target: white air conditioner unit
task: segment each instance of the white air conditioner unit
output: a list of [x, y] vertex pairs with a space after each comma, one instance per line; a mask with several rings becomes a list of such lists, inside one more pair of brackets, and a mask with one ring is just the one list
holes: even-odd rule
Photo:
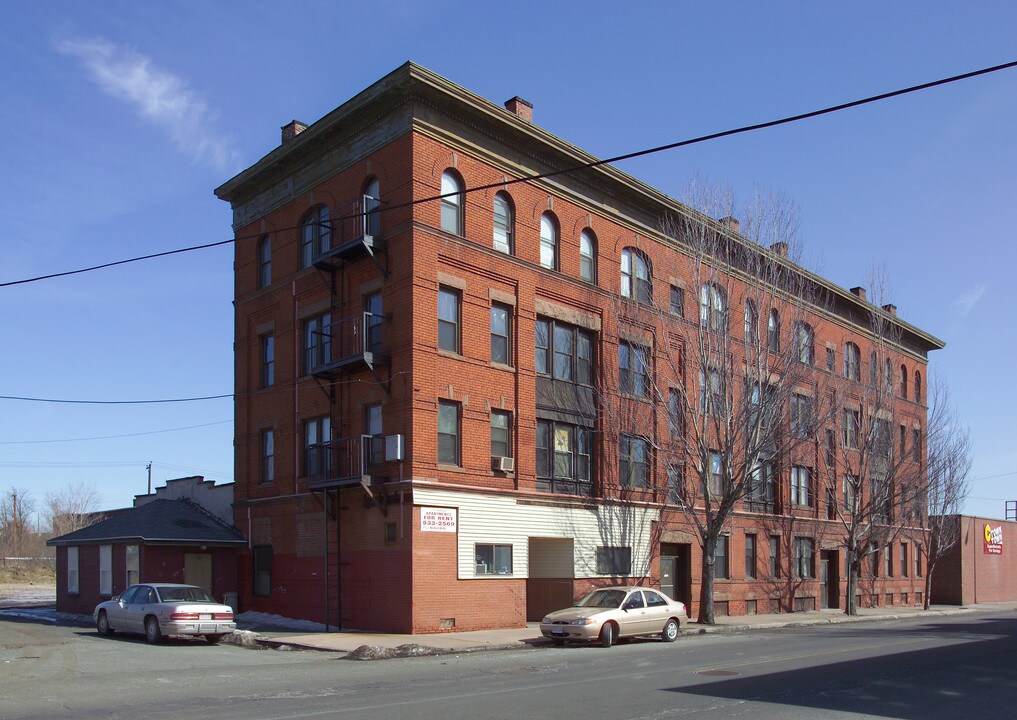
[[491, 457], [492, 463], [492, 469], [500, 472], [509, 473], [514, 472], [514, 458], [510, 457], [496, 456]]

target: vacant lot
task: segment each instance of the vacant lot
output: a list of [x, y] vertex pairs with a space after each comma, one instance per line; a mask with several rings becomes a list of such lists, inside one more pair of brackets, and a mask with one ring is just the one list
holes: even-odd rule
[[55, 603], [55, 578], [53, 573], [50, 569], [0, 566], [0, 608], [30, 605], [51, 604]]

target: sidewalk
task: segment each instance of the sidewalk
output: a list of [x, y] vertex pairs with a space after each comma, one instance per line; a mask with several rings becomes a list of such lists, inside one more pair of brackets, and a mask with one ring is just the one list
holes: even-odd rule
[[[539, 623], [529, 623], [525, 628], [518, 628], [414, 635], [370, 633], [354, 631], [326, 633], [296, 634], [281, 632], [258, 633], [260, 642], [273, 647], [286, 646], [295, 648], [350, 653], [350, 657], [360, 659], [380, 659], [388, 657], [510, 649], [551, 643], [540, 635]], [[705, 626], [691, 620], [682, 624], [682, 635], [803, 627], [818, 625], [927, 617], [931, 619], [943, 616], [1010, 611], [1017, 611], [1017, 603], [997, 603], [972, 606], [933, 606], [927, 611], [914, 607], [885, 607], [859, 609], [858, 616], [848, 616], [838, 609], [784, 614], [718, 617], [714, 626]]]

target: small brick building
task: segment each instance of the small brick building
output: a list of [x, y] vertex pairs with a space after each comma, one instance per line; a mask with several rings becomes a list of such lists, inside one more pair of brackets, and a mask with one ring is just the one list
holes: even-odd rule
[[932, 577], [931, 602], [939, 604], [966, 605], [980, 603], [1008, 602], [1017, 601], [1017, 522], [960, 515], [951, 517], [951, 521], [960, 524], [959, 540], [936, 564]]

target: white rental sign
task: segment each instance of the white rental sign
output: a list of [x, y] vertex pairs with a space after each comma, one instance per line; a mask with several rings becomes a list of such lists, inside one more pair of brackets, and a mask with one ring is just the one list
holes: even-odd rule
[[420, 508], [421, 526], [421, 532], [448, 532], [453, 533], [457, 532], [457, 509], [425, 507]]

